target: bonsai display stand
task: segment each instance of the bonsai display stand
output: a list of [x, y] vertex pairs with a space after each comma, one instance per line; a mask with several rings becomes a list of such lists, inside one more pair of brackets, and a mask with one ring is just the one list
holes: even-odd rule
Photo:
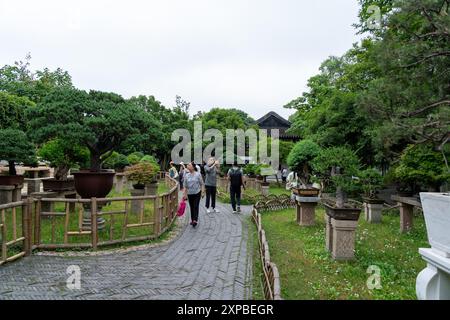
[[14, 202], [18, 202], [22, 200], [22, 196], [21, 192], [23, 187], [23, 184], [19, 185], [0, 185], [0, 204], [5, 204]]
[[[31, 197], [39, 200], [45, 198], [55, 198], [53, 199], [68, 198], [75, 199], [76, 197], [76, 193], [73, 189], [73, 191], [60, 191], [62, 192], [51, 191], [37, 192], [30, 194]], [[41, 212], [53, 212], [54, 210], [54, 202], [50, 202], [44, 201], [45, 202], [41, 202]], [[70, 202], [69, 207], [70, 212], [74, 212], [75, 210], [75, 203], [71, 203]]]
[[420, 249], [419, 252], [427, 263], [427, 268], [422, 271], [417, 278], [416, 283], [416, 292], [419, 300], [450, 300], [450, 253], [442, 253], [433, 249]]
[[335, 208], [326, 204], [325, 205], [327, 212], [325, 217], [326, 225], [326, 246], [331, 255], [334, 260], [344, 261], [353, 260], [355, 257], [355, 239], [356, 231], [361, 210], [356, 208]]
[[261, 194], [264, 196], [268, 196], [269, 194], [269, 187], [270, 189], [269, 185], [261, 185]]
[[400, 229], [401, 233], [405, 233], [410, 231], [413, 227], [413, 211], [414, 207], [422, 208], [421, 202], [415, 198], [407, 197], [402, 197], [394, 195], [390, 198], [395, 201], [399, 204], [400, 208]]
[[378, 224], [382, 222], [382, 213], [384, 202], [382, 201], [374, 201], [368, 200], [370, 201], [364, 201], [364, 206], [365, 218], [367, 222], [374, 224]]
[[125, 183], [126, 181], [126, 177], [124, 173], [116, 173], [114, 180], [115, 192], [119, 193], [120, 194], [123, 192]]
[[[132, 200], [131, 201], [131, 205], [130, 209], [131, 213], [136, 214], [140, 214], [143, 209], [144, 204], [144, 200], [134, 199]], [[132, 197], [141, 197], [145, 195], [145, 189], [131, 189], [130, 192]]]
[[297, 211], [297, 223], [301, 226], [311, 226], [315, 225], [315, 209], [320, 199], [317, 197], [304, 197], [296, 196], [295, 198], [297, 206], [296, 205]]

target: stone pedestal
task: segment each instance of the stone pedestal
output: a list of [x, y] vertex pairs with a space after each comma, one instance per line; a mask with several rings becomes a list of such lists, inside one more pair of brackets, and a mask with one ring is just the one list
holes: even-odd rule
[[358, 221], [354, 221], [338, 220], [331, 218], [332, 235], [332, 239], [331, 252], [333, 259], [338, 260], [353, 260], [355, 257], [355, 234], [358, 223]]
[[158, 185], [158, 183], [150, 183], [152, 184], [147, 184], [145, 187], [145, 193], [146, 197], [148, 194], [149, 196], [153, 195], [157, 195]]
[[[92, 227], [91, 210], [91, 203], [83, 204], [84, 211], [83, 212], [82, 230], [85, 231], [91, 231]], [[101, 217], [97, 217], [97, 230], [103, 230], [105, 227], [105, 219]], [[97, 212], [100, 212], [102, 207], [101, 205], [98, 205], [97, 210]]]
[[[58, 198], [58, 194], [59, 193], [50, 191], [48, 192], [37, 192], [30, 194], [31, 197], [39, 200], [45, 198]], [[54, 212], [54, 203], [52, 202], [41, 202], [41, 212]]]
[[41, 186], [41, 179], [39, 178], [32, 178], [34, 179], [25, 178], [24, 180], [27, 184], [27, 195], [31, 195], [33, 193], [40, 192]]
[[5, 204], [13, 202], [13, 191], [17, 188], [14, 186], [4, 185], [0, 185], [0, 204]]
[[323, 217], [325, 218], [326, 228], [326, 240], [325, 238], [326, 244], [326, 249], [331, 252], [332, 251], [333, 235], [333, 229], [331, 221], [332, 218], [330, 216], [326, 215]]
[[414, 207], [411, 205], [405, 203], [401, 203], [400, 206], [400, 231], [403, 233], [409, 232], [412, 228], [413, 226], [413, 211]]
[[[142, 200], [133, 200], [132, 199], [131, 204], [130, 212], [134, 214], [140, 214], [140, 213], [142, 210], [144, 205], [144, 201]], [[132, 197], [137, 197], [144, 196], [145, 194], [145, 190], [143, 189], [131, 189], [130, 192]]]
[[444, 253], [434, 249], [420, 249], [419, 252], [428, 264], [427, 268], [420, 273], [416, 281], [416, 292], [419, 300], [450, 300], [450, 253]]
[[261, 185], [261, 194], [264, 196], [268, 196], [269, 194], [269, 186]]
[[377, 224], [382, 222], [382, 214], [383, 204], [364, 203], [365, 213], [365, 217], [367, 222]]
[[301, 226], [311, 226], [315, 225], [315, 209], [318, 203], [319, 198], [315, 197], [302, 197], [296, 196], [297, 212], [297, 223]]
[[114, 178], [115, 180], [115, 184], [114, 182], [115, 188], [115, 192], [119, 193], [119, 194], [123, 192], [124, 188], [125, 181], [126, 179], [124, 173], [117, 173]]

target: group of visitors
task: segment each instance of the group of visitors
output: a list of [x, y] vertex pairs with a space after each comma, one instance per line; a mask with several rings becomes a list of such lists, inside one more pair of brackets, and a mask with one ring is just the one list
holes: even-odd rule
[[[191, 214], [191, 224], [194, 228], [198, 225], [199, 215], [200, 201], [206, 194], [206, 199], [205, 204], [207, 213], [217, 213], [221, 212], [216, 207], [217, 185], [217, 176], [220, 171], [220, 162], [214, 158], [211, 158], [201, 166], [193, 162], [187, 164], [181, 163], [178, 171], [173, 161], [170, 163], [169, 176], [174, 179], [178, 180], [180, 185], [180, 189], [183, 194], [183, 199], [188, 201]], [[242, 169], [236, 163], [228, 171], [227, 176], [230, 186], [230, 196], [233, 213], [241, 212], [241, 188], [245, 188], [244, 177]]]

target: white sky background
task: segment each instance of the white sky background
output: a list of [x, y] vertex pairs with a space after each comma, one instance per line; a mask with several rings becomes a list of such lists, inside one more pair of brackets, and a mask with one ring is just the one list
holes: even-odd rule
[[61, 67], [70, 73], [76, 86], [82, 89], [92, 89], [117, 92], [125, 97], [142, 94], [153, 95], [166, 106], [173, 106], [176, 94], [191, 102], [191, 114], [214, 107], [234, 107], [244, 110], [256, 119], [272, 110], [287, 118], [293, 112], [281, 107], [305, 91], [308, 78], [316, 74], [321, 62], [331, 55], [342, 55], [359, 38], [351, 25], [357, 21], [358, 4], [356, 0], [151, 0], [144, 1], [68, 0], [0, 0], [0, 66], [25, 58], [26, 53], [31, 52], [32, 69]]

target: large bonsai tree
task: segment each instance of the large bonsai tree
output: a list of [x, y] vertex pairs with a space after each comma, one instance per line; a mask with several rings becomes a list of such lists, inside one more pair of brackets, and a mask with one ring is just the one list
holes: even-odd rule
[[343, 208], [347, 200], [347, 193], [355, 189], [356, 183], [354, 178], [358, 173], [360, 165], [359, 159], [351, 149], [344, 147], [331, 147], [333, 148], [323, 149], [316, 158], [312, 161], [312, 168], [320, 174], [322, 178], [331, 182], [336, 188], [336, 207]]
[[23, 162], [28, 163], [33, 162], [35, 153], [34, 145], [29, 142], [24, 132], [20, 130], [14, 129], [4, 129], [0, 131], [0, 160], [4, 160], [8, 161], [9, 167], [9, 175], [16, 175], [15, 163]]
[[296, 172], [303, 186], [307, 187], [311, 184], [312, 168], [311, 162], [318, 156], [321, 150], [320, 146], [311, 140], [303, 140], [295, 145], [291, 151], [287, 159], [287, 163], [289, 167], [292, 171]]
[[80, 90], [68, 88], [58, 88], [48, 95], [32, 111], [30, 123], [37, 141], [42, 142], [55, 138], [60, 138], [69, 143], [87, 147], [90, 152], [90, 171], [100, 171], [102, 162], [127, 139], [133, 135], [146, 134], [147, 130], [156, 126], [154, 118], [138, 106], [127, 101], [117, 94], [94, 91], [87, 92]]
[[82, 165], [88, 162], [89, 158], [89, 151], [85, 148], [73, 144], [67, 143], [63, 140], [59, 139], [55, 139], [48, 142], [43, 145], [38, 151], [38, 155], [44, 160], [49, 161], [51, 166], [55, 167], [55, 171], [54, 176], [56, 180], [62, 181], [67, 180], [68, 173], [70, 169], [74, 166], [78, 164]]
[[415, 192], [420, 188], [433, 192], [439, 191], [441, 185], [446, 182], [450, 182], [450, 172], [440, 152], [435, 151], [432, 145], [428, 144], [429, 145], [412, 145], [407, 148], [402, 155], [399, 163], [394, 172], [395, 178], [400, 188]]

